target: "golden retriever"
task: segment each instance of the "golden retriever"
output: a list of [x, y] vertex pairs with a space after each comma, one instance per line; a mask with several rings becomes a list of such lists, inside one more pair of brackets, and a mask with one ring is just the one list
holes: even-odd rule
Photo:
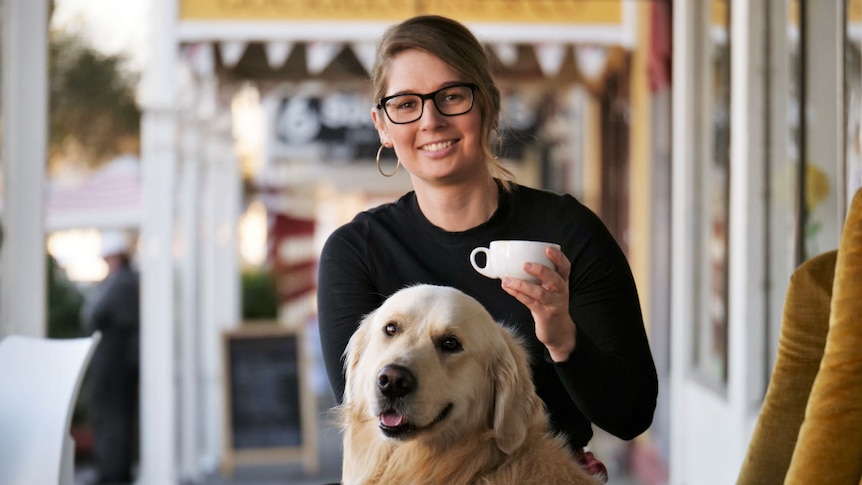
[[534, 391], [526, 352], [513, 334], [497, 323], [479, 302], [454, 288], [418, 284], [396, 292], [362, 322], [345, 349], [346, 391], [338, 413], [343, 431], [343, 485], [452, 485], [465, 484], [512, 485], [601, 484], [578, 464], [561, 437], [550, 434], [543, 403]]

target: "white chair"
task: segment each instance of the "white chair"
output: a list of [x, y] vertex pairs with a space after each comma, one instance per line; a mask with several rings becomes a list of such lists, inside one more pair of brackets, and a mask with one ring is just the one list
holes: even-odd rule
[[22, 485], [49, 484], [72, 485], [74, 481], [74, 441], [70, 435], [72, 414], [83, 377], [95, 347], [101, 335], [97, 331], [92, 337], [71, 339], [52, 339], [10, 335], [0, 340], [0, 485]]

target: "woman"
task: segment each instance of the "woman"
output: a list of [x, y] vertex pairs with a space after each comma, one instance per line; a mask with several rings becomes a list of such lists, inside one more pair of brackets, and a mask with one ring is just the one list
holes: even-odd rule
[[[439, 16], [419, 16], [390, 28], [380, 41], [372, 75], [374, 98], [379, 102], [370, 112], [383, 147], [393, 148], [399, 162], [409, 173], [414, 190], [395, 201], [360, 214], [330, 235], [321, 254], [318, 297], [321, 339], [330, 384], [340, 403], [344, 388], [342, 352], [362, 317], [377, 308], [387, 296], [409, 284], [424, 283], [453, 286], [478, 299], [497, 320], [516, 327], [527, 343], [537, 392], [547, 405], [553, 427], [565, 435], [573, 451], [580, 453], [592, 437], [592, 423], [623, 439], [633, 439], [649, 427], [656, 406], [657, 378], [629, 265], [616, 242], [596, 215], [569, 195], [559, 195], [518, 185], [492, 155], [492, 132], [497, 129], [501, 98], [492, 78], [489, 57], [472, 33], [459, 23]], [[557, 269], [528, 264], [525, 270], [540, 280], [537, 284], [515, 279], [491, 280], [473, 271], [468, 260], [472, 249], [501, 239], [526, 239], [559, 243], [561, 252], [549, 247], [545, 252]]]

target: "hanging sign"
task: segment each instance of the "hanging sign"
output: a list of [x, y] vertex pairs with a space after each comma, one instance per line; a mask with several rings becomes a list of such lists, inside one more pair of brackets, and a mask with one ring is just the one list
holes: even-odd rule
[[371, 120], [371, 99], [364, 89], [342, 89], [334, 88], [330, 90], [310, 90], [298, 89], [267, 100], [270, 123], [270, 152], [275, 158], [300, 159], [336, 163], [360, 160], [372, 160], [379, 145], [379, 137]]
[[380, 21], [391, 22], [422, 14], [441, 14], [464, 21], [495, 22], [512, 22], [571, 23], [596, 25], [621, 24], [623, 20], [623, 0], [475, 0], [468, 2], [461, 0], [427, 0], [420, 2], [410, 2], [399, 0], [179, 0], [179, 12], [181, 20], [218, 20], [222, 21], [239, 20], [282, 21], [324, 20], [329, 21]]

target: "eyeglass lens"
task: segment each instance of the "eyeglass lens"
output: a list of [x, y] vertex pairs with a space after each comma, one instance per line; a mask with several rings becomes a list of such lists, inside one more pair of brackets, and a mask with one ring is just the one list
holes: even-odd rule
[[431, 98], [437, 110], [442, 114], [448, 116], [454, 116], [466, 113], [473, 107], [473, 93], [470, 86], [459, 85], [449, 87], [424, 95], [411, 94], [397, 95], [384, 100], [384, 108], [391, 121], [395, 123], [409, 123], [420, 119], [423, 113], [424, 105], [424, 100]]

